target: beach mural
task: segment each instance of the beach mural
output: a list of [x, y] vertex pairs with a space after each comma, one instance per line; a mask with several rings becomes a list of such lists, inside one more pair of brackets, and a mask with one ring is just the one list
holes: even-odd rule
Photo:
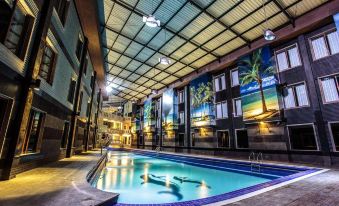
[[173, 89], [168, 89], [163, 93], [162, 108], [162, 127], [165, 131], [177, 129], [178, 127], [178, 120], [177, 115], [178, 113], [177, 98], [175, 94]]
[[273, 59], [271, 53], [270, 48], [267, 46], [254, 51], [254, 52], [249, 55], [245, 56], [238, 60], [239, 73], [241, 98], [242, 102], [243, 118], [244, 121], [259, 121], [267, 119], [272, 119], [279, 118], [279, 105], [277, 87], [278, 81], [276, 77], [276, 69], [272, 60]]
[[144, 102], [144, 116], [143, 121], [144, 119], [143, 126], [143, 131], [146, 132], [151, 132], [152, 122], [152, 99], [150, 98], [148, 99]]
[[206, 126], [211, 125], [215, 125], [215, 116], [213, 100], [214, 96], [213, 94], [212, 81], [212, 75], [205, 74], [195, 79], [190, 82], [190, 93], [191, 105], [190, 103], [191, 111], [191, 123], [192, 127]]

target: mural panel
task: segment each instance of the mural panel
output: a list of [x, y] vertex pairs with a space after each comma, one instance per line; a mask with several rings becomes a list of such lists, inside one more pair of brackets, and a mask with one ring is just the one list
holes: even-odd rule
[[205, 74], [191, 81], [190, 84], [191, 114], [191, 126], [194, 127], [204, 126], [215, 125], [215, 116], [213, 100], [214, 98], [212, 86], [212, 79], [211, 75]]
[[144, 116], [143, 121], [144, 119], [143, 128], [144, 132], [149, 132], [151, 131], [152, 123], [152, 99], [150, 98], [151, 99], [147, 99], [144, 103]]
[[238, 62], [239, 69], [240, 87], [241, 98], [242, 102], [243, 118], [244, 121], [259, 121], [263, 120], [279, 118], [279, 105], [277, 87], [278, 81], [276, 75], [276, 71], [270, 49], [268, 46], [255, 50], [252, 54], [242, 57]]
[[168, 89], [163, 93], [162, 110], [162, 128], [167, 131], [168, 130], [173, 130], [178, 128], [178, 120], [177, 116], [178, 112], [177, 102], [177, 98], [175, 94], [173, 89]]

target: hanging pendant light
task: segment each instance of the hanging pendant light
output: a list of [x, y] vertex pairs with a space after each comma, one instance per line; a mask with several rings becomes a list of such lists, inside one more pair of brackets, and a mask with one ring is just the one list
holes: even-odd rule
[[143, 22], [147, 24], [146, 25], [153, 28], [156, 27], [160, 27], [160, 20], [157, 20], [155, 16], [151, 15], [147, 16], [143, 16]]
[[169, 65], [171, 62], [169, 58], [167, 57], [160, 57], [159, 59], [159, 63], [165, 65]]
[[264, 39], [267, 41], [272, 41], [276, 39], [276, 35], [275, 34], [268, 26], [268, 21], [266, 11], [266, 7], [264, 3], [265, 0], [262, 0], [262, 5], [264, 13], [266, 28], [264, 31]]

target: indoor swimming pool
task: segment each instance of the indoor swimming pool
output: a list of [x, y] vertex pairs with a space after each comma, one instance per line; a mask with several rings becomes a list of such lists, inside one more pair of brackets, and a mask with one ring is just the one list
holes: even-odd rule
[[113, 150], [108, 152], [106, 165], [93, 182], [92, 185], [98, 189], [110, 192], [119, 193], [118, 205], [131, 204], [161, 204], [176, 205], [176, 203], [191, 205], [200, 205], [213, 203], [243, 195], [273, 185], [314, 172], [318, 170], [313, 168], [261, 165], [260, 170], [258, 166], [251, 167], [250, 163], [246, 162], [207, 158], [201, 158], [163, 153], [160, 154], [152, 152], [138, 151], [117, 151]]

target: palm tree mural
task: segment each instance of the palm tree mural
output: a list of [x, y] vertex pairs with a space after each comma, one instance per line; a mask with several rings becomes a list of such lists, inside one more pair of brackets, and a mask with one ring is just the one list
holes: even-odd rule
[[[201, 118], [202, 120], [206, 118], [208, 114], [206, 114], [206, 106], [210, 106], [208, 105], [213, 102], [213, 94], [211, 81], [206, 83], [203, 82], [198, 84], [197, 88], [193, 87], [190, 88], [191, 98], [191, 104], [194, 112], [193, 117], [196, 117], [196, 112], [202, 111]], [[200, 108], [203, 107], [202, 109]]]
[[246, 85], [252, 82], [256, 82], [259, 86], [262, 108], [262, 113], [264, 113], [268, 112], [267, 106], [266, 104], [263, 86], [263, 78], [267, 76], [272, 75], [275, 73], [275, 69], [272, 65], [264, 69], [263, 67], [262, 50], [263, 49], [259, 49], [254, 52], [250, 58], [243, 59], [240, 61], [240, 65], [242, 65], [238, 67], [244, 67], [244, 72], [240, 74], [241, 85]]

